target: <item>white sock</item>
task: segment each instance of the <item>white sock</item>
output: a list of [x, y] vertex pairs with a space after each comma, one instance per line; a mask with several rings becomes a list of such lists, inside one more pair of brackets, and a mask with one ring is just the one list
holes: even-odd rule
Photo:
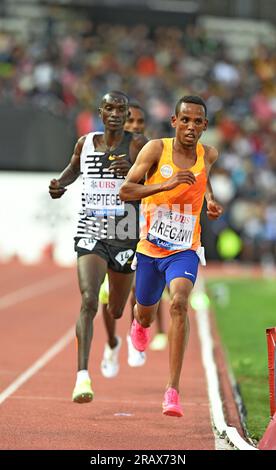
[[88, 370], [83, 369], [85, 370], [81, 370], [77, 372], [77, 378], [76, 383], [78, 384], [87, 379], [91, 379], [90, 378], [88, 371]]

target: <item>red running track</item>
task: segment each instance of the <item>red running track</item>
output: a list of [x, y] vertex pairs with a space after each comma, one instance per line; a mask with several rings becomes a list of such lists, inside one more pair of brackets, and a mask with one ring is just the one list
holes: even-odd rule
[[120, 357], [121, 366], [119, 375], [111, 380], [103, 378], [99, 369], [106, 338], [101, 317], [98, 313], [95, 323], [93, 347], [91, 352], [90, 367], [95, 395], [93, 403], [79, 405], [71, 402], [71, 395], [75, 380], [76, 362], [75, 340], [73, 339], [43, 366], [30, 371], [30, 377], [12, 393], [6, 396], [2, 393], [12, 384], [73, 327], [79, 311], [80, 300], [75, 269], [59, 268], [49, 262], [38, 266], [27, 267], [14, 262], [0, 265], [0, 341], [1, 355], [0, 378], [0, 449], [41, 449], [138, 450], [154, 449], [179, 450], [215, 450], [215, 439], [211, 424], [205, 376], [200, 355], [200, 348], [195, 321], [191, 314], [191, 334], [182, 372], [181, 391], [184, 414], [183, 419], [162, 416], [161, 406], [168, 373], [168, 350], [161, 352], [149, 352], [146, 366], [139, 368], [130, 368], [127, 364], [127, 350], [125, 338], [129, 324], [129, 308], [125, 311], [124, 316], [118, 323], [118, 332], [124, 339]]

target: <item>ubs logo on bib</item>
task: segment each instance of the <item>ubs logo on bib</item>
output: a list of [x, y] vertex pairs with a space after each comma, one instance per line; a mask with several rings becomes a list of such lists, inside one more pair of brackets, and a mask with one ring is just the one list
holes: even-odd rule
[[165, 178], [169, 178], [171, 177], [173, 173], [173, 169], [170, 165], [166, 164], [167, 165], [162, 165], [162, 167], [160, 169], [161, 175]]

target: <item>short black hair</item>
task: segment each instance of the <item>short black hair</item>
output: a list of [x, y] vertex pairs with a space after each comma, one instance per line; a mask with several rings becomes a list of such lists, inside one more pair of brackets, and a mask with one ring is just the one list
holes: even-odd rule
[[129, 109], [132, 108], [134, 108], [140, 110], [143, 114], [145, 121], [149, 120], [148, 119], [147, 111], [141, 106], [139, 102], [135, 101], [130, 101], [129, 104]]
[[145, 110], [138, 102], [134, 101], [130, 101], [129, 104], [129, 108], [133, 108], [141, 110], [145, 115]]
[[101, 102], [101, 106], [105, 100], [107, 95], [117, 95], [121, 96], [121, 97], [126, 99], [126, 100], [129, 107], [129, 99], [128, 95], [127, 95], [123, 92], [115, 90], [111, 90], [113, 91], [110, 91], [106, 93], [105, 94], [102, 98]]
[[205, 116], [207, 116], [207, 107], [205, 102], [200, 96], [196, 95], [186, 95], [179, 99], [179, 100], [176, 105], [175, 110], [175, 114], [176, 116], [179, 114], [181, 105], [183, 103], [191, 103], [195, 104], [200, 105], [204, 108], [205, 112]]

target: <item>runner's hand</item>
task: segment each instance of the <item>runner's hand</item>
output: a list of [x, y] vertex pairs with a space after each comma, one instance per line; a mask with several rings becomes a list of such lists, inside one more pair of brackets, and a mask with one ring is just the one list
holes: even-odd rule
[[112, 162], [109, 168], [109, 171], [119, 176], [126, 176], [128, 172], [131, 167], [132, 166], [130, 162], [126, 160], [119, 157], [114, 156], [114, 162]]
[[60, 185], [59, 181], [56, 179], [52, 179], [49, 186], [49, 191], [50, 195], [53, 199], [60, 198], [66, 191], [66, 189]]
[[186, 184], [191, 185], [195, 183], [196, 179], [195, 175], [189, 170], [181, 170], [174, 175], [165, 182], [161, 184], [164, 191], [168, 191], [172, 189], [173, 189], [180, 184]]
[[219, 218], [223, 212], [223, 210], [222, 206], [215, 201], [213, 200], [211, 200], [207, 202], [207, 215], [210, 220], [215, 220]]

